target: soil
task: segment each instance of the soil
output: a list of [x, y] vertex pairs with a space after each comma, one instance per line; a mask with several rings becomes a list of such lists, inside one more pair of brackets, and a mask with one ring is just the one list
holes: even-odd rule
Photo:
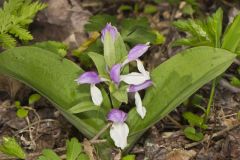
[[[181, 114], [186, 110], [186, 106], [181, 105], [167, 117], [163, 119], [147, 131], [144, 135], [133, 148], [130, 153], [135, 154], [137, 160], [187, 160], [191, 159], [202, 160], [240, 160], [240, 129], [238, 113], [240, 109], [240, 89], [230, 85], [228, 81], [228, 75], [236, 74], [236, 68], [240, 64], [239, 60], [237, 60], [224, 75], [222, 80], [218, 84], [214, 102], [208, 124], [209, 127], [205, 134], [204, 140], [196, 143], [186, 138], [183, 133], [182, 128], [187, 126], [187, 122], [183, 118]], [[141, 8], [147, 3], [153, 2], [138, 1], [141, 10], [137, 13], [125, 12], [118, 10], [119, 6], [126, 4], [133, 6], [136, 1], [131, 1], [123, 0], [114, 2], [110, 1], [70, 0], [43, 0], [48, 3], [48, 8], [39, 13], [35, 21], [30, 27], [35, 38], [33, 42], [37, 42], [47, 40], [54, 40], [63, 42], [69, 45], [71, 50], [77, 47], [87, 39], [89, 35], [84, 30], [84, 26], [87, 22], [90, 16], [100, 13], [106, 13], [117, 16], [119, 18], [142, 16], [148, 17], [151, 27], [163, 33], [166, 38], [165, 44], [151, 47], [149, 53], [143, 58], [145, 61], [149, 70], [160, 64], [168, 59], [184, 48], [180, 47], [172, 48], [170, 43], [184, 35], [171, 26], [171, 22], [178, 19], [186, 19], [190, 17], [182, 13], [181, 6], [183, 3], [171, 5], [165, 2], [159, 3], [157, 12], [153, 14], [144, 14]], [[67, 139], [77, 137], [81, 142], [84, 138], [53, 106], [50, 102], [43, 98], [33, 106], [31, 111], [26, 119], [21, 119], [16, 116], [16, 108], [14, 104], [15, 99], [21, 101], [23, 105], [27, 105], [28, 98], [34, 91], [21, 83], [10, 78], [1, 76], [0, 79], [0, 137], [7, 136], [14, 136], [29, 154], [28, 160], [34, 160], [41, 152], [45, 148], [51, 148], [57, 150], [60, 155], [63, 150]], [[194, 17], [206, 17], [215, 11], [218, 7], [222, 7], [224, 11], [224, 26], [239, 12], [240, 4], [238, 1], [225, 0], [214, 1], [208, 0], [198, 0], [199, 8], [194, 15]], [[207, 84], [198, 91], [204, 98], [203, 106], [206, 106], [210, 92], [211, 84]], [[0, 154], [0, 160], [7, 159], [4, 155]], [[67, 56], [72, 58], [71, 53]]]

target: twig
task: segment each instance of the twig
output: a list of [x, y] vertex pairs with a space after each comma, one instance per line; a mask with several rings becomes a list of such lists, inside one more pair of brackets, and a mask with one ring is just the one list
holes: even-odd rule
[[211, 137], [212, 138], [209, 138], [209, 136], [206, 137], [201, 141], [188, 144], [185, 145], [185, 149], [191, 148], [200, 144], [209, 140], [209, 139], [213, 139], [213, 138], [218, 137], [231, 130], [240, 126], [240, 123], [238, 123], [234, 125], [226, 128], [218, 132], [214, 133]]
[[43, 120], [38, 121], [40, 122], [36, 121], [38, 122], [34, 122], [25, 127], [20, 130], [17, 131], [14, 136], [15, 136], [21, 133], [30, 127], [35, 125], [39, 123], [48, 122], [56, 122], [56, 120], [52, 119], [45, 119]]
[[111, 123], [109, 123], [99, 131], [90, 141], [91, 143], [97, 140], [101, 135], [103, 133], [113, 124]]
[[32, 129], [30, 125], [31, 124], [28, 116], [27, 115], [26, 119], [28, 126], [29, 133], [29, 137], [31, 142], [31, 147], [32, 145], [33, 149], [36, 149], [36, 144], [33, 137]]
[[39, 115], [35, 109], [31, 107], [25, 106], [22, 108], [27, 109], [31, 111], [33, 111], [36, 116], [38, 120], [35, 122], [37, 122], [36, 133], [35, 131], [36, 135], [35, 136], [39, 135], [38, 134], [38, 130], [40, 126], [41, 117]]
[[178, 127], [181, 129], [185, 128], [182, 126], [182, 125], [169, 115], [165, 116], [173, 123]]
[[107, 140], [106, 139], [103, 139], [99, 140], [92, 140], [91, 143], [94, 144], [98, 144], [107, 142]]

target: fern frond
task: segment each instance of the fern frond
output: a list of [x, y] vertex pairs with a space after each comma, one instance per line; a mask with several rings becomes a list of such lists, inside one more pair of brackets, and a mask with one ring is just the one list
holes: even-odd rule
[[179, 41], [182, 43], [177, 42], [176, 44], [181, 44], [189, 46], [195, 46], [199, 44], [205, 44], [208, 46], [212, 46], [219, 47], [220, 45], [220, 40], [222, 32], [222, 23], [223, 11], [220, 9], [218, 9], [216, 13], [215, 13], [207, 19], [199, 20], [191, 20], [193, 19], [187, 20], [179, 20], [173, 23], [174, 26], [178, 29], [189, 34], [189, 36], [185, 37], [187, 38]]
[[1, 21], [0, 26], [0, 33], [3, 33], [8, 31], [8, 28], [12, 26], [12, 22], [13, 18], [10, 14], [7, 13], [2, 10], [0, 10], [0, 23]]
[[12, 27], [9, 32], [17, 37], [21, 40], [32, 40], [33, 38], [29, 31], [25, 29], [18, 25], [16, 25]]
[[0, 43], [3, 48], [12, 48], [16, 46], [16, 41], [11, 35], [4, 33], [2, 34], [0, 34]]
[[19, 39], [22, 40], [32, 40], [33, 38], [29, 31], [27, 29], [28, 25], [33, 22], [33, 19], [37, 12], [41, 10], [46, 7], [46, 4], [42, 3], [41, 3], [37, 0], [33, 2], [33, 0], [5, 0], [3, 7], [3, 8], [0, 9], [0, 36], [1, 34], [0, 41], [0, 45], [1, 43], [3, 48], [8, 48], [16, 46], [16, 40], [12, 37], [14, 36]]
[[19, 12], [19, 13], [21, 17], [21, 19], [29, 19], [27, 20], [34, 18], [34, 17], [38, 11], [42, 10], [42, 9], [46, 8], [47, 5], [43, 3], [38, 2], [34, 2], [29, 4], [27, 3], [26, 3], [22, 6], [20, 11]]
[[4, 12], [12, 14], [16, 14], [16, 13], [21, 6], [23, 5], [24, 1], [25, 0], [7, 0], [9, 1], [5, 1], [3, 7]]

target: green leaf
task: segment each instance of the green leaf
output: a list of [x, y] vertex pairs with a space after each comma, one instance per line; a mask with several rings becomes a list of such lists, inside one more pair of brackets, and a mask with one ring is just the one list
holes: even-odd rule
[[133, 10], [132, 6], [128, 5], [121, 5], [119, 8], [120, 11], [129, 11]]
[[127, 87], [129, 86], [125, 86], [123, 87], [122, 87], [119, 89], [112, 93], [113, 97], [119, 101], [119, 102], [123, 102], [127, 104], [128, 102], [128, 98]]
[[154, 43], [157, 37], [157, 35], [151, 31], [147, 29], [140, 27], [137, 28], [132, 32], [128, 34], [129, 35], [123, 37], [125, 41], [131, 45], [134, 45], [140, 43], [145, 43], [150, 42]]
[[17, 108], [21, 107], [21, 102], [19, 101], [15, 101], [15, 105]]
[[114, 41], [111, 36], [109, 32], [107, 32], [105, 33], [104, 42], [104, 57], [105, 61], [109, 68], [110, 68], [115, 64], [116, 60], [116, 56], [114, 44]]
[[235, 17], [233, 21], [227, 28], [223, 36], [222, 44], [221, 48], [228, 50], [232, 52], [236, 52], [236, 50], [240, 42], [240, 15], [239, 15]]
[[156, 45], [163, 44], [165, 41], [165, 37], [162, 35], [164, 34], [162, 34], [158, 31], [156, 30], [151, 31], [156, 35], [156, 38], [154, 42], [152, 43], [154, 44], [158, 44]]
[[233, 86], [238, 87], [240, 88], [240, 79], [238, 79], [238, 78], [234, 76], [234, 77], [231, 78], [231, 82], [230, 82]]
[[39, 157], [38, 160], [62, 160], [60, 158], [53, 150], [49, 149], [44, 149], [42, 153], [42, 156]]
[[104, 76], [106, 79], [108, 76], [106, 69], [107, 65], [106, 67], [106, 63], [104, 59], [104, 58], [105, 57], [100, 54], [93, 52], [88, 52], [87, 54], [93, 61], [97, 69], [100, 76]]
[[62, 57], [65, 57], [67, 53], [67, 49], [68, 49], [67, 45], [64, 44], [60, 42], [54, 41], [43, 41], [45, 42], [40, 42], [33, 44], [34, 47], [38, 47], [52, 52], [58, 54]]
[[184, 14], [189, 15], [193, 15], [193, 14], [195, 11], [192, 6], [193, 5], [188, 4], [186, 5], [185, 5], [182, 11]]
[[81, 143], [79, 143], [78, 139], [74, 138], [73, 138], [69, 141], [67, 141], [67, 147], [66, 160], [76, 160], [78, 156], [79, 156], [82, 151], [82, 147]]
[[86, 154], [81, 153], [79, 157], [78, 156], [77, 160], [90, 160], [89, 156]]
[[87, 24], [83, 27], [86, 29], [84, 30], [88, 32], [95, 31], [100, 31], [104, 28], [107, 23], [112, 23], [110, 24], [115, 25], [117, 20], [116, 21], [116, 17], [114, 16], [109, 15], [105, 14], [101, 14], [103, 15], [97, 15], [90, 17], [90, 18]]
[[0, 151], [5, 154], [11, 156], [22, 159], [25, 159], [26, 158], [26, 154], [25, 153], [21, 147], [16, 141], [14, 138], [10, 137], [3, 137], [3, 141], [1, 145], [0, 146]]
[[41, 99], [41, 96], [38, 94], [33, 94], [29, 97], [28, 104], [31, 105], [35, 103]]
[[74, 80], [81, 75], [84, 71], [75, 64], [67, 59], [63, 59], [58, 55], [49, 51], [34, 47], [18, 47], [6, 51], [0, 54], [0, 73], [10, 76], [19, 80], [30, 86], [53, 103], [68, 120], [87, 137], [90, 138], [96, 135], [98, 132], [106, 123], [104, 117], [107, 115], [103, 115], [102, 112], [94, 111], [83, 112], [83, 113], [73, 115], [67, 110], [78, 104], [87, 100], [91, 101], [90, 90], [89, 85], [78, 85]]
[[147, 111], [146, 116], [143, 121], [139, 116], [133, 108], [128, 114], [127, 123], [130, 129], [128, 141], [130, 147], [134, 142], [151, 126], [167, 115], [205, 84], [221, 74], [230, 66], [234, 59], [235, 55], [227, 51], [222, 49], [218, 49], [210, 47], [197, 47], [195, 48], [189, 49], [182, 52], [171, 58], [167, 61], [163, 63], [155, 69], [153, 71], [151, 74], [152, 79], [155, 85], [148, 89], [144, 98], [143, 103]]
[[204, 99], [202, 95], [198, 94], [196, 94], [192, 97], [191, 102], [193, 105], [200, 105], [201, 103], [201, 101], [202, 103]]
[[121, 33], [122, 37], [124, 37], [131, 33], [135, 30], [140, 27], [141, 28], [150, 29], [150, 25], [147, 18], [145, 17], [141, 17], [137, 19], [131, 18], [127, 18], [122, 20], [121, 25], [120, 23]]
[[23, 118], [27, 117], [27, 116], [29, 112], [30, 111], [23, 108], [19, 108], [17, 111], [17, 113], [16, 113], [19, 118]]
[[118, 63], [124, 59], [122, 58], [125, 58], [126, 57], [128, 52], [127, 53], [126, 47], [122, 38], [120, 34], [118, 33], [116, 37], [114, 45], [115, 49], [116, 57], [116, 62]]
[[203, 133], [199, 132], [196, 132], [195, 128], [191, 127], [188, 127], [184, 129], [184, 133], [187, 138], [192, 140], [195, 141], [200, 141], [204, 138]]
[[95, 106], [92, 102], [86, 101], [87, 102], [82, 102], [76, 105], [69, 109], [69, 112], [74, 114], [88, 111], [95, 110], [99, 110], [100, 108], [99, 106]]
[[123, 157], [122, 160], [135, 160], [136, 159], [136, 155], [127, 155]]
[[104, 110], [106, 113], [107, 114], [110, 109], [111, 111], [111, 101], [108, 94], [103, 87], [102, 89], [101, 87], [101, 92], [103, 97], [103, 101], [102, 106]]
[[207, 19], [208, 34], [210, 34], [214, 42], [214, 46], [219, 48], [221, 47], [220, 40], [221, 42], [222, 28], [223, 12], [223, 11], [220, 7], [212, 16]]
[[158, 10], [157, 5], [154, 5], [149, 4], [145, 5], [144, 9], [144, 13], [147, 14], [153, 14], [157, 12]]
[[197, 115], [192, 113], [193, 112], [185, 112], [184, 111], [183, 116], [188, 122], [191, 126], [195, 126], [205, 129], [207, 128], [207, 125], [204, 124], [204, 119], [201, 117]]
[[150, 25], [147, 18], [145, 17], [141, 17], [137, 19], [129, 18], [122, 20], [121, 25], [120, 23], [121, 33], [123, 40], [131, 45], [135, 45], [139, 43], [148, 43], [146, 42], [154, 43], [156, 40], [157, 35], [151, 31]]

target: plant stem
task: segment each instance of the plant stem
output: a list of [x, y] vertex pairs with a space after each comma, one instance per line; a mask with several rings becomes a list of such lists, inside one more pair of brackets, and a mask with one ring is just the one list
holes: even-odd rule
[[90, 141], [90, 142], [94, 142], [94, 141], [98, 140], [98, 139], [101, 135], [103, 133], [113, 124], [111, 123], [109, 123], [99, 131], [95, 136], [96, 137], [93, 137]]
[[204, 123], [205, 122], [206, 123], [208, 119], [210, 114], [211, 108], [213, 101], [215, 93], [216, 81], [216, 80], [215, 78], [212, 82], [211, 90], [209, 99], [206, 112], [205, 115]]

